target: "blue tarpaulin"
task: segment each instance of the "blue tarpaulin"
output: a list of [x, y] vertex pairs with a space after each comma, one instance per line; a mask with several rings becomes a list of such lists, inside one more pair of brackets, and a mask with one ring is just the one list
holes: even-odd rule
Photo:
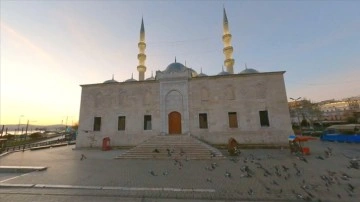
[[321, 136], [320, 139], [324, 141], [330, 141], [341, 142], [356, 143], [360, 143], [360, 134], [344, 135], [346, 134], [325, 134]]

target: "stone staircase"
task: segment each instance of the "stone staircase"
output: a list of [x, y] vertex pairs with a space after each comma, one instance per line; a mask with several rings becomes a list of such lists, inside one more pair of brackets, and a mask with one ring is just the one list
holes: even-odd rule
[[159, 136], [156, 136], [140, 144], [115, 158], [118, 159], [185, 159], [189, 160], [194, 159], [221, 159], [225, 158], [220, 151], [213, 147], [191, 136], [187, 135], [163, 135]]

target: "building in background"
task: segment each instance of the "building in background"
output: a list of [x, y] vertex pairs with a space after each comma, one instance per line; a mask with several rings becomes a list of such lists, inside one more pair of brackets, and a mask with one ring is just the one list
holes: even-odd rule
[[316, 103], [313, 103], [309, 100], [303, 99], [303, 100], [288, 102], [291, 119], [292, 125], [298, 126], [301, 125], [304, 127], [311, 127], [315, 124], [318, 124], [326, 126], [334, 124], [351, 123], [360, 123], [360, 96], [356, 96], [339, 100], [327, 100]]

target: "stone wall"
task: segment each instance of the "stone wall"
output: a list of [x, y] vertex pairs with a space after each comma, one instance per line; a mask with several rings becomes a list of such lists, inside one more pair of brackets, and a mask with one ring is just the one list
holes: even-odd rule
[[[283, 76], [283, 72], [270, 72], [272, 73], [248, 74], [240, 74], [224, 76], [200, 77], [192, 79], [189, 86], [190, 92], [189, 97], [190, 113], [190, 128], [191, 134], [214, 144], [226, 144], [229, 138], [233, 137], [240, 143], [256, 144], [261, 143], [286, 143], [288, 137], [292, 132], [290, 119]], [[269, 119], [270, 127], [261, 127], [259, 111], [267, 110]], [[199, 113], [207, 113], [208, 125], [208, 129], [199, 129]], [[228, 112], [236, 112], [237, 116], [238, 128], [229, 128], [229, 121]]]
[[[92, 142], [94, 142], [94, 146], [99, 147], [102, 143], [102, 138], [106, 137], [110, 137], [111, 145], [121, 146], [130, 145], [135, 145], [140, 143], [152, 136], [160, 134], [160, 126], [159, 89], [159, 82], [155, 81], [146, 81], [142, 82], [134, 82], [116, 83], [102, 84], [86, 85], [82, 86], [79, 128], [79, 133], [77, 139], [77, 147], [89, 147]], [[152, 130], [144, 130], [144, 115], [151, 115], [152, 126]], [[126, 116], [125, 130], [118, 130], [118, 116]], [[93, 131], [94, 117], [101, 117], [101, 131]]]

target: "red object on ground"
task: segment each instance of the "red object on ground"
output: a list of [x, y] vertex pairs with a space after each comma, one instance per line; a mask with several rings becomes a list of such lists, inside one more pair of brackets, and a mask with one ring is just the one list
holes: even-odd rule
[[110, 143], [110, 138], [108, 137], [104, 137], [106, 138], [103, 138], [102, 150], [104, 151], [111, 150]]
[[309, 155], [310, 154], [310, 150], [309, 147], [303, 147], [302, 149], [302, 153], [305, 155]]

